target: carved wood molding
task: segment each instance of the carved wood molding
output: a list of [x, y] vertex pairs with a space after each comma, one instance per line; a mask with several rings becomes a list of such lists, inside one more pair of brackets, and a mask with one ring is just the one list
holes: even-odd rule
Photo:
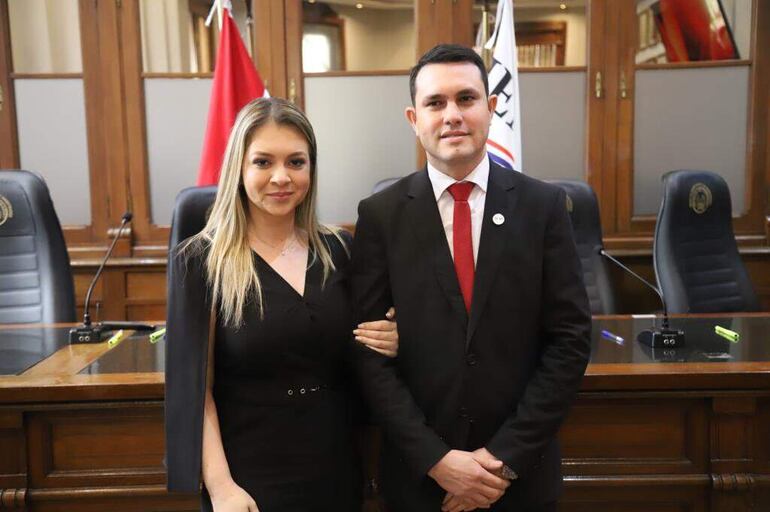
[[0, 489], [0, 510], [16, 510], [25, 508], [26, 504], [26, 497], [27, 489]]
[[715, 491], [726, 492], [752, 492], [755, 487], [755, 482], [754, 475], [742, 473], [729, 473], [727, 474], [711, 474], [712, 483], [712, 487]]

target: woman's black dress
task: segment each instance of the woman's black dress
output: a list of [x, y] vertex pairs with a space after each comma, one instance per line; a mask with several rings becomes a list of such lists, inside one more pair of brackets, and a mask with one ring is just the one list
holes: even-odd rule
[[[261, 512], [360, 511], [360, 474], [353, 448], [350, 387], [347, 378], [347, 357], [351, 342], [351, 317], [345, 270], [347, 258], [339, 241], [334, 236], [325, 236], [338, 270], [330, 275], [322, 289], [323, 266], [310, 253], [303, 297], [254, 252], [254, 261], [260, 278], [264, 300], [264, 318], [260, 319], [256, 304], [252, 300], [245, 313], [243, 326], [237, 330], [217, 323], [213, 394], [217, 409], [224, 451], [234, 481], [252, 496]], [[202, 499], [202, 510], [212, 510], [205, 489]]]

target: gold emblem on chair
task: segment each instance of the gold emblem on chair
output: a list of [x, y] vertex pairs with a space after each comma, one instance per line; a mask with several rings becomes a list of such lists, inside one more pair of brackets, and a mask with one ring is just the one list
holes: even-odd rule
[[13, 217], [13, 209], [11, 204], [9, 200], [4, 196], [0, 195], [0, 227], [9, 219]]
[[569, 213], [572, 213], [574, 208], [573, 202], [570, 196], [568, 195], [566, 195], [566, 208]]
[[712, 193], [708, 186], [702, 183], [697, 183], [691, 187], [689, 198], [689, 206], [696, 214], [702, 214], [708, 210], [712, 203]]

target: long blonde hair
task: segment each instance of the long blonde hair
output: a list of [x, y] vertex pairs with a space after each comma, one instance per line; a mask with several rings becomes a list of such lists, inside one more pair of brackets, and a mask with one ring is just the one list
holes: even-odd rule
[[259, 98], [250, 102], [238, 113], [229, 138], [222, 164], [216, 197], [210, 215], [204, 228], [189, 240], [182, 250], [209, 248], [205, 262], [207, 283], [212, 292], [213, 304], [218, 304], [219, 319], [223, 324], [237, 328], [243, 324], [243, 313], [250, 297], [255, 294], [261, 319], [264, 314], [264, 300], [259, 276], [253, 262], [253, 257], [247, 234], [248, 218], [248, 198], [243, 187], [242, 173], [244, 156], [250, 140], [255, 131], [269, 122], [297, 129], [308, 141], [310, 166], [310, 185], [306, 197], [295, 210], [295, 226], [308, 234], [309, 249], [313, 252], [313, 264], [317, 258], [323, 264], [323, 283], [335, 268], [329, 248], [323, 238], [322, 234], [334, 234], [348, 251], [337, 230], [319, 223], [316, 214], [317, 182], [316, 178], [317, 146], [315, 135], [308, 119], [296, 106], [281, 98]]

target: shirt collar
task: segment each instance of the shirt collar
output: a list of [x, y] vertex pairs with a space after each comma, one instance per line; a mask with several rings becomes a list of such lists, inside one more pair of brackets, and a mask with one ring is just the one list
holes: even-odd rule
[[[437, 201], [444, 192], [452, 185], [458, 181], [451, 177], [443, 173], [434, 167], [428, 162], [427, 165], [427, 171], [434, 193], [435, 198]], [[486, 193], [490, 166], [489, 159], [485, 153], [485, 157], [481, 161], [462, 181], [471, 182], [478, 186], [482, 191]]]

